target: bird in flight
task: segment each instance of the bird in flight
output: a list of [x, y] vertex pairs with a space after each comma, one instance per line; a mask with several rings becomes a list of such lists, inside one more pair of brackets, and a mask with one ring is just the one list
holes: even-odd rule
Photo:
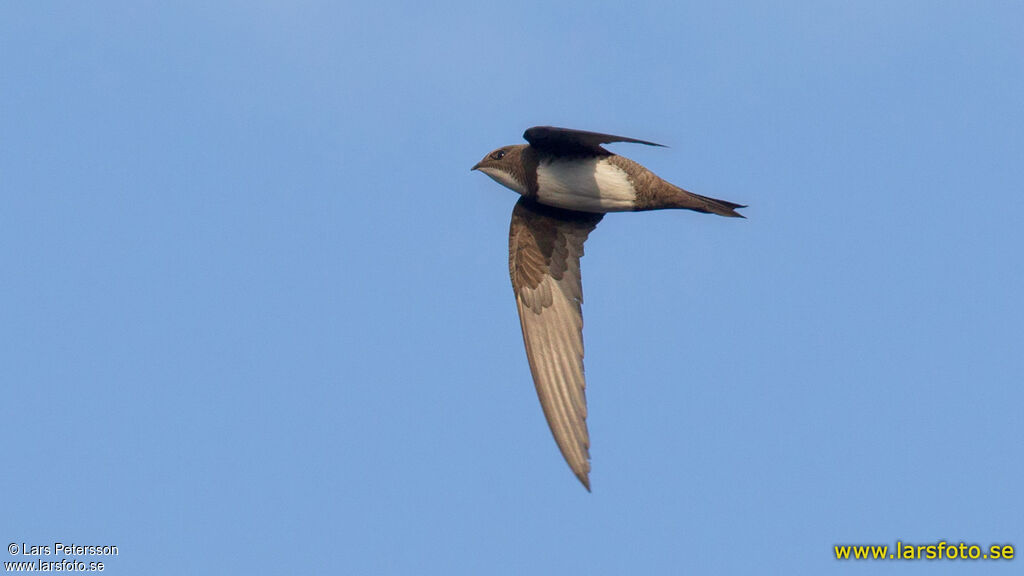
[[504, 146], [489, 153], [472, 168], [521, 195], [512, 212], [509, 239], [509, 266], [527, 357], [541, 406], [557, 445], [570, 468], [589, 492], [590, 465], [582, 333], [582, 290], [580, 265], [585, 239], [607, 212], [679, 209], [743, 218], [736, 210], [746, 206], [694, 194], [664, 180], [636, 162], [608, 151], [600, 145], [617, 142], [662, 146], [653, 142], [593, 132], [544, 126], [529, 128], [523, 135], [528, 144]]

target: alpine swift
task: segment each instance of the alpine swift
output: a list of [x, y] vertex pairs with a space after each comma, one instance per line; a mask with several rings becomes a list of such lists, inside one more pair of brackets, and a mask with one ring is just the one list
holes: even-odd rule
[[585, 240], [607, 212], [683, 209], [740, 218], [744, 217], [735, 210], [746, 206], [694, 194], [666, 181], [633, 160], [606, 151], [601, 144], [621, 142], [660, 146], [652, 142], [600, 133], [544, 126], [529, 128], [523, 135], [528, 144], [505, 146], [492, 151], [473, 167], [521, 196], [513, 208], [509, 236], [509, 269], [529, 365], [541, 406], [555, 440], [567, 463], [589, 492], [590, 461], [583, 360], [581, 259]]

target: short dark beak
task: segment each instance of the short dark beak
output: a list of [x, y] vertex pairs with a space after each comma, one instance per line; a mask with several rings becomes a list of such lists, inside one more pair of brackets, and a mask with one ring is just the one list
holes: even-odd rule
[[474, 165], [471, 169], [471, 171], [477, 170], [479, 168], [480, 164], [479, 161], [478, 163]]

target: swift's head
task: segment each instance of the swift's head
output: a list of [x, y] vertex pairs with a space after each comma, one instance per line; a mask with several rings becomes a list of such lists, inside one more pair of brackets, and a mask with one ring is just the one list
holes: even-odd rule
[[523, 157], [523, 152], [529, 145], [513, 145], [499, 148], [489, 153], [470, 170], [479, 170], [500, 184], [523, 195], [526, 191]]

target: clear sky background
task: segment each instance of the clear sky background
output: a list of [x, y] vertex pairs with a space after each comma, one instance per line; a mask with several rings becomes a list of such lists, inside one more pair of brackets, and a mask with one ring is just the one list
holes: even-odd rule
[[[118, 545], [107, 574], [536, 574], [1011, 574], [1023, 561], [838, 563], [831, 548], [838, 543], [1011, 543], [1024, 555], [1023, 373], [1024, 369], [1024, 8], [1017, 2], [556, 3], [522, 2], [97, 2], [5, 3], [0, 10], [0, 326], [2, 543]], [[749, 205], [746, 221], [679, 211], [609, 215], [591, 236], [583, 262], [593, 493], [586, 493], [561, 459], [539, 408], [526, 362], [507, 270], [507, 227], [516, 195], [468, 168], [497, 146], [519, 143], [524, 129], [540, 123], [603, 131], [665, 143], [668, 150], [621, 144], [611, 147], [694, 192]]]

